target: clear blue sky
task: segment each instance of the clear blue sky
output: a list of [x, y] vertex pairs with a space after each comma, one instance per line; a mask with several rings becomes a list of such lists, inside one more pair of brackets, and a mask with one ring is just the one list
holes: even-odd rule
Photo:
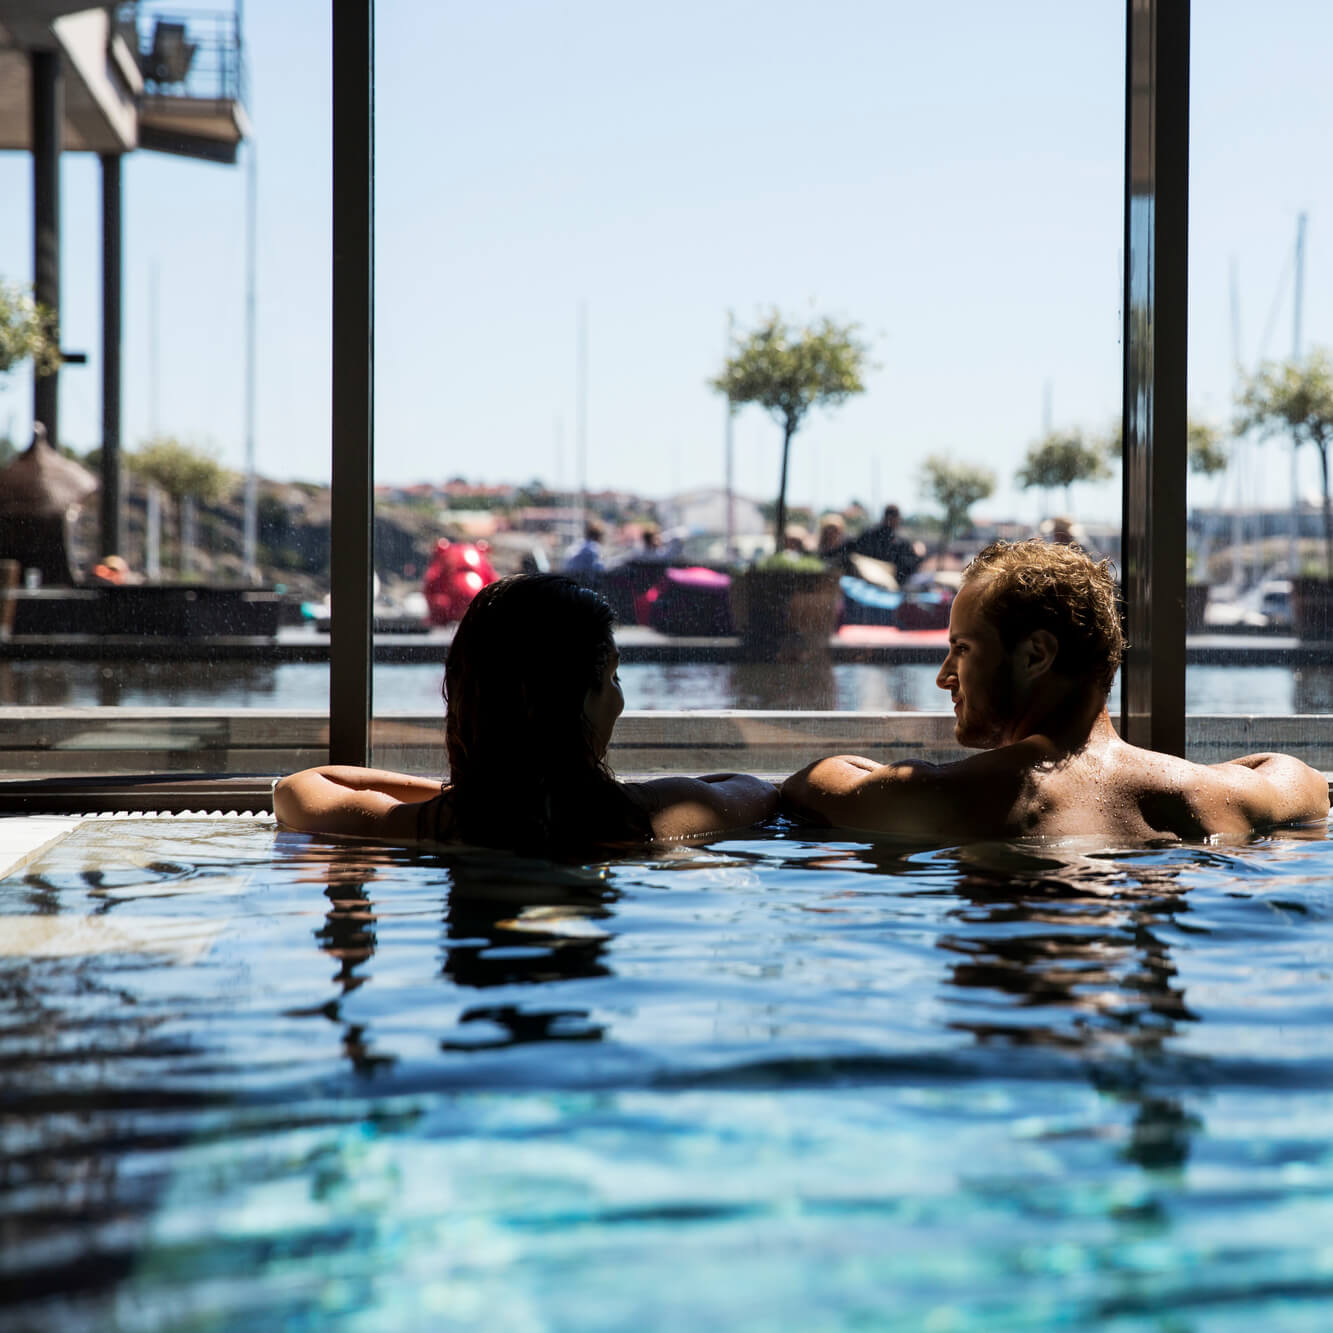
[[[859, 321], [875, 349], [866, 395], [812, 419], [795, 443], [791, 495], [797, 502], [920, 501], [916, 469], [936, 450], [993, 466], [1001, 489], [980, 511], [1035, 518], [1042, 500], [1013, 490], [1012, 474], [1041, 428], [1048, 384], [1053, 425], [1105, 430], [1119, 413], [1123, 0], [933, 6], [898, 3], [609, 3], [452, 3], [380, 4], [377, 40], [377, 472], [382, 481], [543, 479], [574, 484], [576, 310], [586, 300], [590, 327], [588, 482], [656, 495], [722, 481], [723, 405], [704, 383], [721, 361], [727, 310], [743, 325], [769, 307]], [[1238, 264], [1243, 355], [1272, 354], [1292, 346], [1290, 290], [1279, 292], [1300, 210], [1309, 213], [1304, 325], [1306, 341], [1333, 343], [1333, 179], [1324, 168], [1333, 121], [1333, 8], [1286, 0], [1264, 6], [1212, 0], [1194, 7], [1190, 402], [1197, 414], [1226, 420], [1231, 382], [1230, 262]], [[329, 44], [327, 0], [277, 0], [246, 7], [259, 184], [259, 469], [275, 477], [327, 478], [329, 373]], [[154, 428], [213, 443], [230, 466], [243, 461], [244, 171], [140, 153], [126, 163], [125, 439], [133, 444]], [[64, 169], [65, 344], [92, 354], [61, 377], [64, 440], [88, 448], [99, 440], [99, 224], [96, 162], [69, 154]], [[22, 153], [0, 155], [0, 274], [30, 279], [30, 162]], [[764, 498], [777, 489], [778, 429], [757, 409], [744, 410], [735, 430], [738, 487]], [[1245, 455], [1229, 488], [1280, 503], [1287, 485], [1284, 454]], [[25, 439], [31, 414], [28, 380], [17, 374], [0, 394], [0, 426]], [[1085, 519], [1118, 513], [1117, 485], [1074, 493]], [[150, 330], [156, 272], [159, 389], [154, 403]]]

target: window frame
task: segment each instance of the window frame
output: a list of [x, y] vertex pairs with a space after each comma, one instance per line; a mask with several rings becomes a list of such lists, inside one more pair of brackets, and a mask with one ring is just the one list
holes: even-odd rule
[[[1186, 318], [1188, 237], [1190, 7], [1188, 0], [1126, 0], [1124, 225], [1126, 258], [1122, 318], [1124, 357], [1123, 573], [1130, 649], [1122, 670], [1121, 733], [1134, 742], [1179, 754], [1185, 752]], [[332, 24], [332, 525], [330, 667], [328, 761], [363, 766], [370, 759], [372, 718], [374, 426], [374, 0], [332, 0]], [[141, 808], [161, 808], [163, 778], [143, 779]], [[243, 794], [248, 808], [263, 808], [260, 784], [250, 781]], [[132, 805], [133, 780], [112, 778], [123, 805]], [[207, 774], [188, 782], [193, 796], [209, 786]], [[212, 784], [219, 793], [238, 780], [221, 778]]]

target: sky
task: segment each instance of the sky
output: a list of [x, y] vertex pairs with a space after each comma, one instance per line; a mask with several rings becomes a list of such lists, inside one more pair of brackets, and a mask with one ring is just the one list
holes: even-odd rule
[[[376, 478], [387, 483], [467, 478], [577, 486], [579, 309], [587, 318], [586, 483], [658, 496], [722, 483], [725, 406], [707, 384], [724, 357], [729, 312], [741, 331], [775, 306], [795, 321], [825, 315], [857, 323], [873, 349], [865, 393], [834, 410], [813, 412], [793, 445], [790, 500], [823, 508], [859, 500], [927, 509], [918, 478], [923, 458], [938, 452], [994, 469], [998, 489], [975, 513], [1033, 521], [1064, 502], [1015, 489], [1014, 473], [1045, 426], [1108, 432], [1120, 414], [1124, 0], [964, 0], [953, 5], [684, 1], [667, 6], [498, 0], [488, 5], [396, 1], [378, 5], [376, 93]], [[1293, 349], [1291, 260], [1298, 214], [1307, 214], [1302, 342], [1333, 344], [1333, 178], [1324, 168], [1333, 101], [1324, 65], [1333, 43], [1333, 7], [1282, 0], [1264, 6], [1212, 0], [1193, 6], [1190, 411], [1223, 425], [1230, 415], [1234, 336], [1247, 366]], [[256, 449], [263, 475], [324, 481], [329, 475], [330, 76], [327, 0], [273, 0], [246, 8], [258, 221]], [[130, 446], [158, 431], [211, 446], [230, 467], [244, 465], [245, 170], [138, 152], [125, 161], [124, 438]], [[91, 358], [61, 375], [63, 442], [91, 449], [100, 437], [100, 184], [95, 160], [67, 153], [63, 167], [64, 345]], [[1242, 446], [1226, 480], [1191, 482], [1194, 502], [1286, 502], [1289, 466], [1281, 445]], [[0, 152], [0, 276], [31, 280], [31, 163], [26, 154]], [[736, 488], [761, 499], [777, 492], [780, 428], [753, 406], [734, 421]], [[31, 384], [21, 371], [0, 387], [0, 432], [28, 438]], [[1121, 499], [1115, 484], [1074, 488], [1074, 511], [1086, 521], [1115, 520]], [[1302, 461], [1301, 489], [1317, 488], [1314, 457]]]

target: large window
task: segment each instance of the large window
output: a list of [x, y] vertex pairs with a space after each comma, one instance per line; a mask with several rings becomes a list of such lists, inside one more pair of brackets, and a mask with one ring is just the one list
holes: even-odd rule
[[[928, 7], [777, 5], [762, 14], [693, 3], [663, 11], [596, 3], [472, 8], [380, 5], [376, 25], [376, 567], [384, 594], [416, 594], [436, 540], [485, 541], [497, 572], [565, 564], [597, 523], [599, 581], [621, 613], [622, 674], [629, 709], [945, 711], [935, 680], [949, 578], [992, 535], [1029, 535], [1066, 518], [1092, 547], [1118, 554], [1119, 483], [1104, 459], [1120, 414], [1123, 78], [1124, 6], [1112, 0], [1069, 13], [1042, 3], [968, 7], [965, 16]], [[728, 407], [711, 385], [732, 346], [776, 311], [793, 327], [826, 318], [854, 326], [868, 348], [860, 391], [833, 409], [812, 408], [792, 441], [787, 496], [791, 540], [813, 545], [830, 513], [855, 534], [894, 502], [943, 590], [899, 616], [869, 581], [843, 586], [845, 630], [829, 652], [786, 663], [709, 644], [708, 580], [682, 587], [641, 557], [645, 530], [682, 559], [734, 579], [753, 553], [771, 550], [784, 432], [760, 406]], [[438, 661], [376, 668], [377, 755], [401, 759], [390, 714], [438, 709]], [[1087, 479], [1060, 485], [1028, 455], [1083, 445]], [[944, 530], [942, 496], [927, 485], [931, 468], [956, 490], [980, 473], [982, 493]]]
[[[275, 642], [328, 591], [330, 152], [329, 6], [312, 1], [248, 8], [189, 4], [118, 5], [53, 20], [46, 5], [17, 3], [0, 22], [5, 98], [0, 118], [6, 152], [0, 159], [0, 278], [27, 287], [34, 281], [34, 234], [51, 199], [28, 125], [44, 56], [55, 92], [60, 144], [57, 169], [60, 347], [77, 355], [60, 369], [51, 436], [95, 478], [102, 477], [101, 451], [118, 423], [121, 447], [119, 535], [105, 538], [99, 492], [88, 494], [69, 533], [70, 582], [22, 558], [13, 636], [0, 642], [0, 699], [7, 740], [0, 770], [18, 775], [263, 769], [318, 755], [327, 744], [327, 723], [293, 720], [293, 712], [324, 713], [327, 697], [326, 649]], [[35, 412], [31, 363], [0, 377], [0, 465], [30, 444]], [[119, 404], [105, 389], [104, 319], [114, 323], [119, 288]], [[109, 607], [91, 585], [109, 555], [123, 559], [136, 586], [118, 587]], [[247, 460], [256, 464], [253, 550], [247, 540]], [[13, 517], [0, 499], [0, 529]]]
[[[1319, 384], [1319, 364], [1333, 346], [1333, 308], [1326, 274], [1333, 189], [1323, 173], [1309, 169], [1327, 135], [1333, 104], [1319, 70], [1319, 54], [1331, 32], [1329, 15], [1290, 1], [1265, 8], [1262, 23], [1244, 22], [1238, 6], [1195, 6], [1192, 24], [1189, 402], [1197, 439], [1214, 445], [1218, 469], [1190, 476], [1190, 553], [1196, 625], [1186, 690], [1191, 713], [1260, 715], [1245, 731], [1254, 748], [1290, 748], [1320, 767], [1333, 767], [1333, 729], [1314, 717], [1294, 727], [1273, 719], [1287, 715], [1327, 715], [1333, 704], [1333, 656], [1324, 590], [1328, 579], [1319, 452], [1309, 441], [1293, 449], [1292, 435], [1277, 419], [1290, 400], [1283, 377]], [[1195, 742], [1206, 750], [1231, 748], [1239, 724], [1220, 719], [1199, 729]], [[1245, 417], [1267, 417], [1257, 429], [1243, 430]]]
[[[1110, 0], [1092, 6], [770, 7], [762, 16], [686, 4], [667, 15], [590, 2], [564, 11], [380, 5], [375, 34], [375, 576], [374, 756], [382, 763], [439, 771], [439, 673], [450, 630], [393, 634], [420, 611], [435, 544], [485, 541], [496, 572], [564, 564], [598, 521], [602, 585], [620, 610], [630, 764], [650, 767], [762, 751], [777, 769], [805, 746], [870, 740], [932, 752], [948, 740], [935, 679], [941, 583], [984, 540], [1073, 526], [1073, 536], [1125, 563], [1116, 462], [1106, 451], [1121, 425], [1126, 5]], [[351, 160], [333, 129], [329, 7], [305, 1], [246, 10], [245, 134], [235, 166], [186, 160], [150, 133], [123, 160], [122, 441], [128, 456], [161, 435], [213, 454], [232, 475], [223, 498], [180, 503], [126, 457], [123, 554], [137, 572], [204, 585], [245, 581], [241, 475], [254, 446], [256, 552], [265, 589], [282, 584], [290, 622], [269, 647], [188, 654], [145, 632], [99, 654], [0, 644], [10, 773], [275, 769], [318, 756], [327, 742], [329, 552], [358, 543], [355, 525], [332, 530], [330, 223], [330, 163]], [[1313, 61], [1320, 19], [1295, 4], [1255, 25], [1212, 7], [1194, 14], [1191, 55], [1189, 397], [1192, 437], [1226, 466], [1189, 478], [1189, 671], [1185, 696], [1196, 757], [1291, 743], [1325, 767], [1321, 725], [1235, 720], [1328, 712], [1333, 664], [1317, 575], [1324, 559], [1318, 451], [1232, 432], [1236, 393], [1264, 358], [1308, 361], [1325, 340], [1317, 144], [1330, 113]], [[826, 655], [741, 651], [712, 615], [744, 620], [720, 584], [772, 547], [783, 428], [756, 405], [729, 408], [713, 386], [727, 355], [774, 311], [793, 328], [827, 318], [866, 344], [859, 391], [809, 413], [792, 439], [785, 503], [793, 539], [813, 541], [826, 514], [855, 534], [892, 502], [902, 507], [901, 535], [925, 548], [937, 610], [887, 608], [878, 586], [840, 588], [849, 621]], [[85, 455], [103, 439], [99, 144], [89, 134], [70, 35], [62, 199], [62, 346], [89, 356], [61, 372], [59, 442]], [[0, 274], [26, 282], [34, 254], [32, 160], [26, 150], [0, 158]], [[22, 447], [32, 435], [31, 383], [21, 369], [0, 382], [0, 435]], [[647, 532], [704, 574], [682, 592], [639, 555]], [[74, 535], [80, 573], [106, 556], [92, 498]], [[983, 493], [946, 523], [939, 488], [970, 470]], [[134, 42], [150, 52], [164, 7], [139, 4]], [[788, 714], [777, 734], [720, 714], [739, 708]], [[1081, 457], [1067, 485], [1041, 462]], [[359, 327], [344, 319], [342, 345], [358, 347]]]

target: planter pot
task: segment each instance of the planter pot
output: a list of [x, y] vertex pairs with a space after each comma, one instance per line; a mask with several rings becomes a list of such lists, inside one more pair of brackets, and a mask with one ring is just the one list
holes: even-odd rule
[[1187, 584], [1185, 606], [1185, 627], [1187, 633], [1198, 633], [1203, 630], [1205, 622], [1205, 612], [1208, 600], [1209, 584]]
[[802, 661], [831, 657], [830, 640], [837, 628], [841, 599], [838, 571], [811, 572], [776, 569], [755, 569], [733, 578], [731, 588], [731, 618], [741, 641], [743, 658], [748, 661]]
[[1292, 579], [1292, 607], [1293, 633], [1301, 640], [1325, 640], [1333, 637], [1333, 584], [1326, 578], [1303, 576]]

